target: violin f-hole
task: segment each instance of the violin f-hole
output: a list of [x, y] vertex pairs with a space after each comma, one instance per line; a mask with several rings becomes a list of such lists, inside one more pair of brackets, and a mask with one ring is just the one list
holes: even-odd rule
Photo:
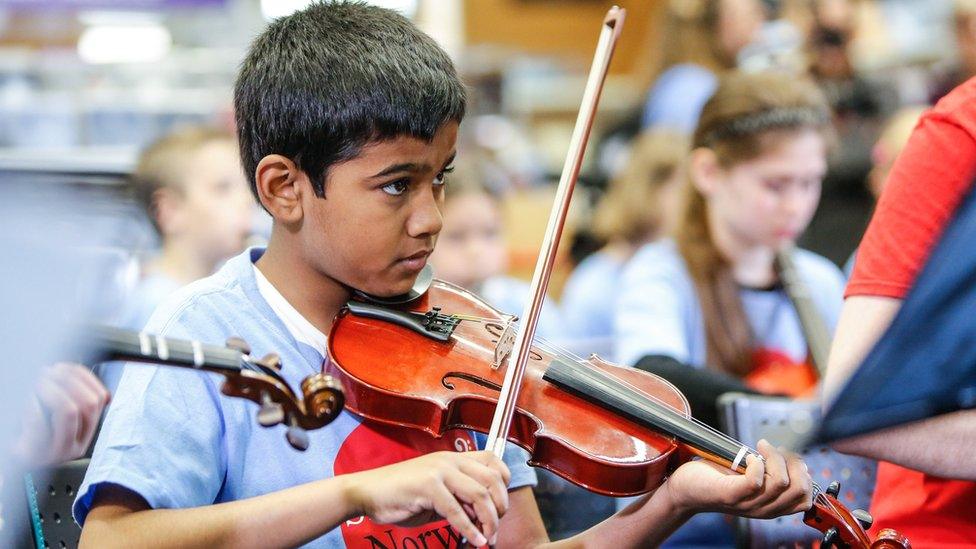
[[464, 372], [447, 372], [442, 378], [442, 385], [449, 390], [455, 390], [455, 385], [448, 379], [453, 378], [461, 379], [492, 390], [499, 393], [501, 389], [501, 385], [483, 378]]

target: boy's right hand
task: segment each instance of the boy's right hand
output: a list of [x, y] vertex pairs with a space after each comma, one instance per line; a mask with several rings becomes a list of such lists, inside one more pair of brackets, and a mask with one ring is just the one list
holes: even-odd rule
[[443, 517], [474, 546], [482, 546], [495, 539], [500, 518], [508, 508], [508, 485], [510, 473], [506, 465], [490, 452], [444, 452], [429, 454], [403, 462], [348, 476], [347, 498], [358, 515], [365, 515], [380, 523], [395, 523], [401, 525], [419, 525]]

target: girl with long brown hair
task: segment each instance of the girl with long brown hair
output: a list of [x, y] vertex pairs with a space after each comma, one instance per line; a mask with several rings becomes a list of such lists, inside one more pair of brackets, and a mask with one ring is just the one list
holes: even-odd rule
[[[696, 419], [717, 424], [716, 398], [726, 391], [793, 393], [807, 391], [816, 383], [799, 320], [774, 270], [774, 254], [783, 246], [791, 245], [807, 226], [817, 206], [830, 138], [830, 113], [822, 95], [813, 84], [790, 75], [734, 73], [725, 78], [705, 106], [692, 140], [681, 212], [672, 238], [649, 244], [637, 251], [623, 273], [615, 315], [615, 346], [617, 361], [665, 376], [687, 395]], [[823, 257], [801, 250], [794, 257], [800, 276], [810, 288], [814, 304], [832, 329], [842, 302], [843, 278], [838, 268]], [[679, 545], [732, 545], [731, 525], [723, 517], [701, 516], [677, 533]], [[783, 373], [798, 374], [802, 386], [768, 389]]]

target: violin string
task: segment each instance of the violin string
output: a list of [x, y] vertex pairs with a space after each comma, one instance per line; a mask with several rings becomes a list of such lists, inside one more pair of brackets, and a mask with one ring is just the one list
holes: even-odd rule
[[[594, 370], [585, 360], [568, 350], [564, 349], [542, 337], [538, 335], [533, 341], [538, 344], [540, 348], [559, 358], [563, 359], [571, 368], [585, 368], [590, 371]], [[761, 457], [758, 451], [736, 439], [692, 417], [680, 416], [710, 435], [730, 444], [746, 448], [755, 455]], [[625, 380], [614, 379], [619, 383], [638, 393], [645, 398], [659, 406], [671, 411], [673, 408], [656, 397], [647, 393]], [[463, 315], [453, 315], [460, 319], [484, 323], [497, 323], [500, 319]], [[811, 481], [815, 500], [821, 497], [823, 490], [815, 481]], [[822, 498], [826, 505], [830, 507], [833, 512], [838, 511], [828, 499]], [[517, 326], [518, 322], [513, 320], [508, 321]]]
[[[585, 360], [571, 352], [541, 337], [536, 337], [533, 341], [538, 344], [540, 348], [561, 359], [570, 367], [578, 371], [584, 368], [589, 371], [596, 371]], [[710, 435], [729, 444], [744, 447], [754, 455], [764, 460], [758, 451], [692, 417], [680, 416], [684, 419]], [[813, 493], [812, 506], [819, 500], [837, 517], [843, 516], [829, 498], [824, 497], [824, 490], [811, 477], [811, 485]], [[614, 379], [620, 384], [626, 386], [663, 409], [677, 413], [671, 407], [657, 398], [641, 390], [625, 380]], [[452, 315], [459, 319], [483, 323], [497, 323], [500, 319], [463, 315]], [[519, 324], [510, 317], [505, 323]]]
[[[678, 414], [671, 406], [654, 396], [649, 394], [625, 380], [613, 378], [614, 382], [624, 386], [628, 389], [637, 393], [669, 413], [677, 414], [683, 421], [687, 421], [705, 433], [728, 444], [740, 447], [745, 446], [756, 455], [760, 455], [756, 450], [700, 421], [695, 418]], [[546, 350], [569, 363], [570, 367], [578, 368], [584, 368], [591, 371], [595, 370], [584, 360], [566, 350], [562, 349], [543, 338], [537, 338], [540, 348]], [[600, 372], [596, 375], [606, 375]]]
[[[533, 340], [539, 347], [563, 360], [571, 367], [578, 368], [583, 367], [592, 370], [589, 365], [580, 357], [541, 337], [537, 336]], [[739, 441], [705, 424], [693, 417], [680, 416], [683, 420], [691, 423], [701, 431], [728, 444], [747, 448], [754, 456], [761, 457], [758, 451]], [[636, 392], [656, 405], [670, 412], [674, 411], [672, 407], [652, 395], [650, 395], [624, 380], [614, 380]], [[484, 323], [496, 323], [500, 320], [471, 315], [453, 315], [460, 319]], [[518, 322], [509, 318], [508, 321], [517, 327]]]
[[[584, 368], [592, 372], [597, 372], [588, 363], [568, 350], [564, 350], [540, 337], [536, 339], [540, 347], [561, 358], [570, 361], [570, 367], [580, 369]], [[692, 417], [687, 418], [679, 415], [682, 419], [686, 419], [709, 434], [723, 440], [728, 443], [740, 447], [745, 446], [757, 456], [762, 456], [756, 450], [738, 440], [699, 421]], [[633, 391], [638, 393], [659, 406], [663, 407], [669, 412], [674, 411], [671, 407], [656, 397], [648, 394], [627, 381], [616, 378], [612, 378], [615, 382], [628, 388]], [[811, 479], [811, 483], [815, 499], [821, 495], [822, 489], [816, 482]], [[838, 512], [829, 499], [823, 498], [826, 503], [834, 512]], [[601, 371], [598, 375], [606, 376]]]
[[[593, 373], [597, 372], [588, 363], [568, 350], [564, 350], [540, 337], [536, 339], [540, 347], [560, 357], [570, 361], [570, 367], [580, 369], [584, 368]], [[686, 418], [699, 427], [703, 427], [709, 434], [718, 437], [733, 445], [746, 447], [757, 455], [762, 456], [757, 451], [737, 440], [693, 418]], [[615, 382], [627, 387], [659, 405], [664, 407], [670, 412], [672, 408], [652, 395], [648, 394], [627, 381], [616, 378], [612, 378]], [[822, 497], [823, 489], [816, 482], [810, 479], [815, 501], [820, 498], [835, 514], [841, 514], [830, 500]], [[601, 371], [598, 375], [606, 376]]]

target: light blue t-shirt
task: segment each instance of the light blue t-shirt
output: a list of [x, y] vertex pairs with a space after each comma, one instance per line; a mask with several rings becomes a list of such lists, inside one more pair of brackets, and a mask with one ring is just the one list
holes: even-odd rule
[[[695, 288], [685, 263], [673, 240], [668, 239], [646, 245], [639, 250], [625, 268], [616, 302], [615, 327], [615, 347], [618, 363], [631, 366], [647, 355], [663, 355], [702, 369], [706, 362], [706, 340], [703, 316]], [[739, 294], [759, 347], [783, 353], [796, 363], [805, 361], [808, 351], [796, 311], [783, 290], [758, 290], [743, 288]], [[838, 318], [843, 299], [844, 279], [839, 269], [827, 259], [805, 250], [796, 250], [795, 261], [799, 275], [809, 287], [814, 302], [832, 334]], [[683, 526], [665, 543], [664, 547], [734, 547], [734, 535], [731, 520], [722, 514], [698, 514]]]
[[609, 338], [613, 336], [613, 324], [615, 300], [620, 277], [626, 262], [619, 258], [605, 251], [598, 251], [585, 258], [573, 271], [567, 280], [560, 303], [564, 316], [567, 333], [572, 337], [592, 339], [597, 338]]
[[[180, 288], [181, 284], [175, 280], [167, 276], [156, 274], [141, 279], [127, 298], [121, 314], [117, 323], [119, 327], [134, 330], [142, 330], [157, 307], [166, 297]], [[99, 364], [93, 369], [110, 393], [114, 394], [121, 378], [124, 366], [118, 362]]]
[[[374, 427], [345, 412], [327, 427], [309, 432], [310, 448], [298, 453], [285, 442], [285, 427], [262, 428], [254, 421], [257, 408], [252, 402], [221, 395], [221, 376], [182, 369], [131, 364], [126, 367], [96, 445], [87, 474], [74, 505], [74, 518], [83, 525], [97, 489], [105, 483], [118, 484], [142, 496], [151, 508], [187, 508], [254, 497], [347, 472], [372, 468], [426, 444], [461, 450], [472, 449], [470, 433], [461, 430], [456, 439], [434, 439], [425, 434]], [[216, 344], [236, 335], [249, 343], [254, 357], [275, 352], [282, 358], [282, 375], [293, 389], [307, 376], [320, 371], [324, 356], [310, 345], [298, 342], [258, 290], [253, 264], [264, 251], [256, 247], [232, 259], [214, 275], [193, 283], [164, 299], [146, 326], [146, 332]], [[424, 526], [410, 529], [372, 523], [362, 518], [349, 521], [307, 545], [311, 547], [345, 547], [348, 542], [371, 543], [371, 538], [387, 540], [387, 536], [422, 539]], [[512, 473], [510, 489], [535, 484], [535, 474], [524, 462], [524, 453], [510, 450], [505, 460]], [[442, 527], [428, 536], [450, 536]]]
[[120, 326], [136, 330], [142, 329], [146, 324], [159, 304], [168, 296], [180, 288], [182, 284], [170, 277], [160, 274], [152, 274], [141, 279], [131, 293], [131, 297], [125, 307]]
[[643, 128], [665, 128], [690, 134], [694, 132], [703, 107], [718, 87], [718, 78], [714, 73], [701, 66], [693, 64], [679, 64], [669, 68], [660, 75], [650, 90], [643, 113], [642, 124]]
[[[631, 365], [648, 355], [664, 355], [693, 366], [704, 368], [707, 354], [703, 316], [695, 288], [684, 261], [672, 240], [668, 239], [641, 247], [625, 268], [616, 302], [615, 327], [615, 346], [617, 363]], [[782, 288], [774, 291], [743, 288], [739, 293], [758, 346], [780, 351], [796, 362], [803, 362], [807, 355], [807, 348], [797, 314]], [[799, 275], [809, 287], [814, 302], [831, 332], [836, 325], [843, 299], [844, 277], [838, 268], [827, 259], [805, 250], [797, 250], [795, 260]]]

